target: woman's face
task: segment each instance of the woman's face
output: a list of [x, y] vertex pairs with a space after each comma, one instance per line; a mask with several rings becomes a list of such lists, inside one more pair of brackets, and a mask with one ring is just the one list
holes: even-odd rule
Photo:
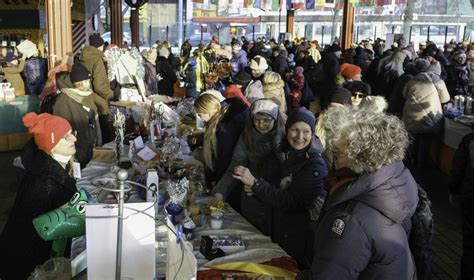
[[348, 166], [347, 147], [348, 145], [346, 137], [342, 137], [335, 143], [334, 152], [333, 150], [334, 156], [334, 166], [335, 170], [338, 170]]
[[301, 121], [295, 123], [288, 129], [287, 134], [287, 139], [291, 147], [296, 150], [300, 150], [305, 148], [311, 143], [312, 135], [311, 127], [306, 123]]
[[253, 116], [253, 124], [256, 130], [261, 134], [266, 134], [272, 130], [274, 126], [275, 122], [275, 120], [271, 117], [265, 114], [257, 114]]
[[367, 97], [366, 96], [360, 92], [353, 92], [352, 95], [351, 99], [352, 101], [352, 106], [354, 107], [358, 107], [360, 104], [363, 98]]
[[198, 112], [197, 114], [201, 120], [205, 122], [205, 123], [209, 122], [212, 117], [218, 112], [216, 111], [210, 111], [210, 110], [205, 113], [200, 113]]
[[53, 153], [65, 156], [71, 156], [75, 154], [76, 152], [75, 143], [77, 140], [76, 136], [72, 133], [71, 129], [65, 136], [63, 136], [53, 149], [52, 151]]
[[259, 70], [253, 69], [251, 71], [251, 75], [255, 78], [259, 78], [260, 76], [264, 74], [265, 70], [261, 71], [263, 70]]

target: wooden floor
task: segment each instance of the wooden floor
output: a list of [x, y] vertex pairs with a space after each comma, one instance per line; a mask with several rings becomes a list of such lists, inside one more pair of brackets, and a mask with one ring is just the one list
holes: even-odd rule
[[[448, 187], [447, 189], [448, 176], [435, 167], [418, 170], [411, 170], [417, 181], [427, 192], [432, 203], [432, 211], [434, 215], [435, 229], [435, 234], [433, 242], [433, 272], [432, 279], [437, 280], [442, 280], [457, 279], [459, 272], [459, 266], [462, 249], [461, 222], [460, 213], [449, 204], [448, 199]], [[6, 222], [15, 197], [17, 185], [15, 170], [12, 164], [15, 157], [20, 155], [19, 151], [15, 152], [0, 152], [0, 232]]]

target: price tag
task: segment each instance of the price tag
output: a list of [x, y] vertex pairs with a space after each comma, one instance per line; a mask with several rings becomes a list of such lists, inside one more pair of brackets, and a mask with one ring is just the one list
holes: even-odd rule
[[76, 179], [80, 179], [82, 178], [81, 174], [81, 170], [80, 165], [78, 162], [74, 162], [73, 165], [73, 170], [74, 176]]

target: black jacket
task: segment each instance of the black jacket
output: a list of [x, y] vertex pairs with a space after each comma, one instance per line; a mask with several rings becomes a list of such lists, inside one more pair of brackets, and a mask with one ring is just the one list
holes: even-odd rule
[[474, 132], [473, 132], [463, 137], [462, 141], [459, 145], [452, 162], [452, 167], [449, 186], [449, 189], [452, 194], [460, 194], [466, 196], [470, 196], [474, 197]]
[[399, 117], [401, 117], [403, 112], [404, 105], [406, 100], [404, 99], [402, 94], [405, 86], [414, 76], [413, 75], [408, 73], [404, 73], [399, 77], [395, 83], [392, 91], [391, 92], [388, 102], [388, 107], [387, 112], [395, 115]]
[[218, 125], [216, 130], [217, 148], [216, 158], [214, 160], [214, 170], [206, 169], [206, 180], [208, 183], [213, 182], [218, 182], [226, 171], [232, 159], [232, 154], [242, 131], [244, 129], [249, 111], [248, 107], [238, 98], [225, 99], [223, 106], [230, 106], [227, 110]]
[[279, 55], [275, 57], [273, 55], [271, 58], [271, 67], [274, 72], [279, 73], [282, 79], [285, 80], [286, 80], [286, 73], [290, 72], [290, 71], [288, 63], [287, 58], [281, 54], [279, 54]]
[[158, 93], [161, 95], [173, 96], [174, 94], [174, 84], [177, 80], [177, 78], [175, 72], [167, 59], [164, 57], [159, 56], [156, 61], [156, 73], [161, 75], [162, 79], [158, 82]]
[[322, 146], [319, 139], [314, 138], [309, 148], [302, 151], [294, 151], [285, 140], [277, 153], [280, 162], [279, 185], [276, 186], [263, 179], [258, 179], [253, 189], [254, 195], [264, 203], [273, 208], [272, 231], [272, 240], [279, 245], [302, 266], [308, 267], [311, 263], [313, 250], [313, 240], [309, 237], [314, 235], [311, 226], [316, 220], [324, 200], [325, 195], [323, 178], [327, 176], [328, 172], [327, 165], [321, 155], [322, 151]]
[[26, 279], [36, 266], [42, 264], [50, 258], [52, 242], [42, 240], [38, 235], [32, 224], [32, 220], [40, 215], [56, 209], [69, 201], [76, 191], [76, 182], [58, 162], [37, 148], [32, 138], [25, 146], [21, 157], [26, 173], [20, 185], [14, 205], [0, 239], [0, 275], [1, 279]]

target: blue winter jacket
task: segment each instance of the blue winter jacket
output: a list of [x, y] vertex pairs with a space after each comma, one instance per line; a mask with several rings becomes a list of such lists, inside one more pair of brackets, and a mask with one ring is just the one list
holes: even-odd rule
[[382, 279], [387, 280], [416, 279], [414, 263], [409, 247], [407, 234], [411, 226], [410, 219], [416, 208], [418, 200], [416, 183], [411, 174], [401, 161], [397, 161], [374, 172], [360, 175], [357, 180], [346, 186], [338, 189], [328, 197], [324, 207], [325, 213], [321, 214], [315, 236], [315, 256], [310, 270], [306, 270], [299, 273], [297, 279]]

